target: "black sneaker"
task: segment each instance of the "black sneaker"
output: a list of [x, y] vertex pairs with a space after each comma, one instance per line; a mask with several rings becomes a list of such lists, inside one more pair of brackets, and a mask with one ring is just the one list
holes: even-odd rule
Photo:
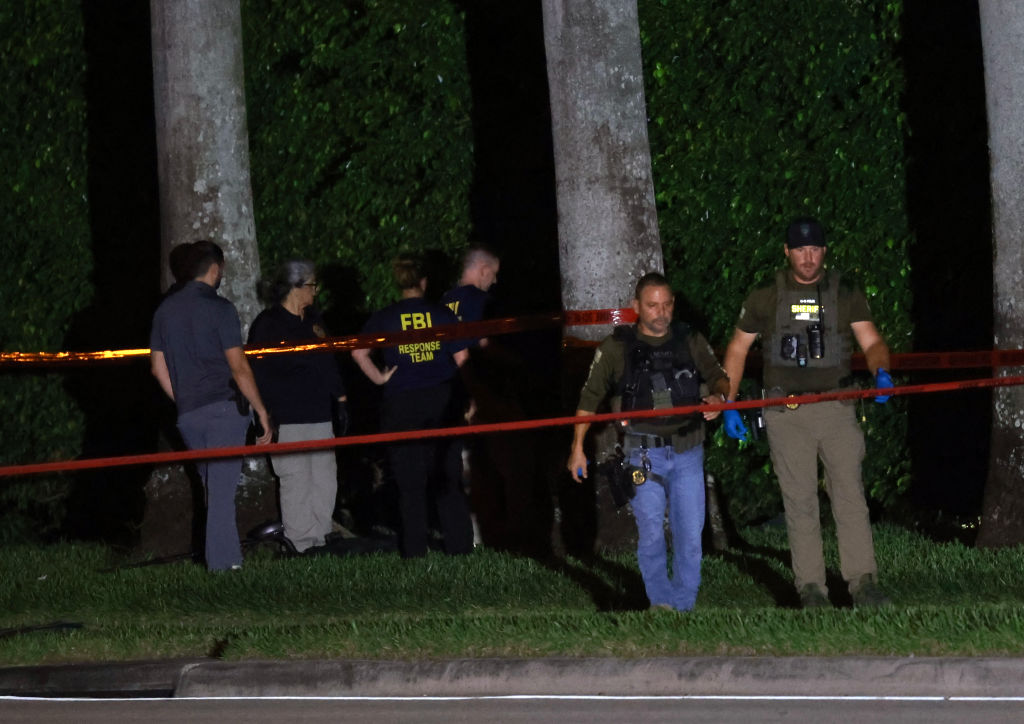
[[851, 596], [855, 607], [861, 606], [868, 607], [879, 607], [886, 606], [891, 604], [891, 600], [879, 587], [875, 581], [872, 574], [864, 574], [855, 583], [851, 583], [850, 588]]
[[805, 609], [830, 607], [830, 602], [826, 594], [818, 584], [812, 583], [808, 583], [801, 587], [799, 591], [799, 595], [801, 607]]

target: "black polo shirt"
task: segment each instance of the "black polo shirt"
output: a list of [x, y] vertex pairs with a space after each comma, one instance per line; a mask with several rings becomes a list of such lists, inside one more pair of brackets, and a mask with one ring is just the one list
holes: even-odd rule
[[[321, 351], [273, 354], [253, 359], [251, 363], [261, 395], [276, 424], [304, 424], [331, 421], [333, 412], [332, 403], [346, 393], [334, 353]], [[248, 339], [249, 345], [273, 346], [279, 343], [292, 344], [317, 341], [327, 335], [320, 313], [312, 307], [307, 308], [303, 317], [292, 314], [280, 304], [262, 311], [251, 325]]]

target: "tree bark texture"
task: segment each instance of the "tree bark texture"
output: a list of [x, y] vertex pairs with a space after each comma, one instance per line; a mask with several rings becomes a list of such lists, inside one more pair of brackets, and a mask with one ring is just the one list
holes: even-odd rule
[[[663, 271], [663, 259], [657, 223], [646, 118], [637, 5], [635, 0], [542, 0], [555, 162], [562, 300], [566, 310], [629, 306], [636, 279], [648, 271]], [[575, 327], [570, 333], [580, 338], [599, 339], [611, 330], [607, 327]]]
[[[260, 273], [251, 188], [244, 83], [240, 0], [151, 0], [150, 5], [161, 233], [162, 285], [165, 290], [173, 281], [168, 262], [172, 247], [204, 238], [219, 244], [225, 253], [226, 267], [220, 293], [234, 304], [241, 318], [243, 340], [249, 325], [261, 309], [255, 288]], [[188, 529], [176, 536], [172, 519], [181, 515], [166, 503], [170, 499], [192, 499], [200, 510], [201, 500], [178, 469], [164, 467], [155, 469], [147, 486], [147, 511], [142, 533], [143, 546], [153, 550], [185, 550], [190, 543]], [[274, 480], [263, 456], [245, 458], [237, 503], [243, 531], [257, 522], [245, 513], [251, 502], [258, 515], [276, 508]]]
[[242, 50], [240, 0], [150, 0], [161, 225], [161, 251], [165, 266], [162, 277], [165, 288], [173, 282], [166, 260], [174, 245], [207, 238], [223, 247], [227, 262], [221, 293], [235, 304], [246, 329], [259, 310], [255, 287], [259, 271], [250, 177]]
[[[1017, 0], [979, 0], [988, 120], [994, 239], [993, 243], [994, 343], [997, 348], [1020, 349], [1024, 344], [1024, 194], [1020, 193], [1024, 185], [1024, 4]], [[993, 392], [992, 427], [989, 469], [983, 501], [982, 523], [977, 544], [984, 546], [1006, 546], [1024, 543], [1024, 387], [999, 388]], [[1020, 374], [1020, 370], [1003, 368], [999, 375]]]

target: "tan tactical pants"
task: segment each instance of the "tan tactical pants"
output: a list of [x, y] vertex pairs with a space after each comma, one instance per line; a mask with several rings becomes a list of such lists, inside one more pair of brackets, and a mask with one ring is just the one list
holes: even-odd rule
[[870, 524], [861, 475], [861, 464], [865, 454], [864, 435], [856, 420], [854, 406], [833, 401], [804, 405], [795, 410], [778, 407], [766, 408], [764, 417], [774, 470], [779, 482], [783, 499], [796, 589], [813, 582], [827, 591], [818, 497], [818, 456], [824, 464], [826, 491], [830, 499], [837, 530], [841, 575], [847, 582], [855, 581], [863, 574], [877, 574]]

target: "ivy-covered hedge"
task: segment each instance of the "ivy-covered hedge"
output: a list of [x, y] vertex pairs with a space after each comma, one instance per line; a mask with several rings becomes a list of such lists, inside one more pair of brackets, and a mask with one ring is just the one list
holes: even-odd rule
[[474, 170], [464, 15], [448, 0], [424, 3], [401, 0], [367, 0], [363, 2], [274, 2], [270, 0], [243, 0], [248, 117], [257, 228], [263, 270], [290, 256], [309, 257], [359, 289], [343, 301], [372, 311], [395, 298], [389, 262], [400, 249], [433, 250], [456, 255], [469, 236], [469, 188]]
[[[896, 54], [902, 2], [697, 0], [639, 0], [655, 185], [667, 270], [690, 316], [718, 347], [725, 344], [747, 289], [766, 280], [781, 261], [782, 233], [790, 217], [817, 214], [829, 233], [831, 262], [864, 284], [881, 330], [897, 350], [909, 345], [908, 228], [904, 197], [904, 120], [898, 106], [903, 81]], [[388, 261], [401, 248], [412, 248], [456, 256], [471, 234], [470, 186], [475, 174], [466, 18], [474, 7], [458, 0], [242, 1], [252, 173], [257, 230], [264, 270], [286, 257], [307, 256], [320, 264], [335, 296], [327, 305], [359, 315], [392, 299]], [[0, 114], [0, 154], [4, 162], [0, 283], [0, 342], [5, 350], [59, 350], [72, 319], [93, 297], [86, 174], [85, 71], [81, 2], [16, 0], [0, 8], [0, 78], [8, 97]], [[61, 375], [5, 374], [0, 375], [0, 462], [72, 457], [81, 445], [82, 417], [63, 391]], [[722, 481], [735, 519], [744, 520], [777, 510], [777, 493], [762, 443], [741, 454], [719, 435], [712, 440], [708, 468]], [[885, 408], [864, 405], [870, 439], [866, 475], [873, 497], [888, 506], [898, 499], [908, 478], [903, 417], [896, 400]], [[61, 506], [58, 480], [43, 486], [37, 478], [23, 485], [0, 481], [0, 506], [7, 511], [34, 504]], [[534, 254], [526, 237], [513, 254]]]
[[[880, 330], [894, 349], [907, 349], [911, 331], [904, 141], [905, 119], [899, 107], [904, 78], [897, 54], [902, 3], [769, 0], [639, 0], [654, 179], [667, 274], [717, 346], [725, 346], [748, 289], [771, 280], [774, 269], [782, 265], [785, 227], [796, 216], [814, 215], [823, 221], [829, 243], [829, 264], [858, 280], [865, 288]], [[741, 519], [769, 514], [778, 508], [777, 492], [763, 441], [741, 456], [719, 430], [710, 450], [708, 468], [721, 479], [735, 516]], [[905, 417], [892, 402], [885, 409], [864, 405], [869, 452], [864, 475], [873, 499], [889, 505], [904, 491], [910, 478], [905, 450]]]
[[[11, 0], [0, 7], [0, 83], [5, 97], [0, 109], [0, 154], [3, 166], [0, 220], [0, 346], [3, 350], [60, 351], [73, 315], [87, 305], [92, 294], [88, 199], [86, 195], [86, 145], [85, 58], [79, 2], [67, 0], [40, 3], [33, 0]], [[63, 387], [63, 375], [55, 373], [2, 372], [0, 380], [0, 464], [72, 458], [80, 449], [84, 418]], [[42, 533], [61, 519], [68, 484], [60, 478], [34, 478], [20, 481], [0, 480], [0, 538], [23, 538]]]

